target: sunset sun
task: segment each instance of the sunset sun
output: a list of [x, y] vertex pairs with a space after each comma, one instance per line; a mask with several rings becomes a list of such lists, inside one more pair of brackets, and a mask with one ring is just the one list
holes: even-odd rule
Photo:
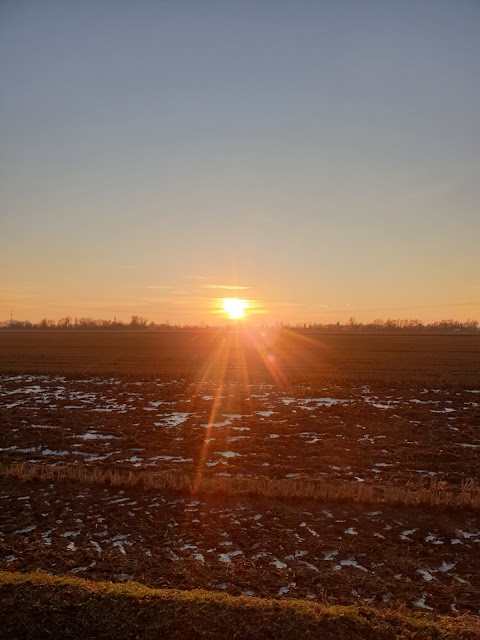
[[242, 319], [245, 315], [245, 311], [248, 306], [248, 304], [246, 300], [235, 298], [225, 298], [222, 302], [223, 309], [229, 318], [233, 320]]

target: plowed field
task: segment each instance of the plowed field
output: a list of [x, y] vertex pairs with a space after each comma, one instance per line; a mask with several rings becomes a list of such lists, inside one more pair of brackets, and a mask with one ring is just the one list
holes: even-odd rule
[[[432, 365], [432, 342], [416, 342], [411, 352], [398, 351], [392, 365], [376, 339], [354, 359], [352, 350], [329, 355], [329, 366], [341, 361], [341, 373], [319, 376], [307, 365], [321, 360], [309, 342], [298, 351], [304, 359], [296, 374], [286, 366], [296, 353], [272, 344], [267, 354], [251, 344], [242, 349], [237, 336], [215, 337], [219, 342], [200, 356], [188, 348], [181, 364], [149, 354], [144, 342], [139, 357], [149, 361], [145, 374], [136, 373], [136, 339], [155, 340], [156, 336], [102, 336], [108, 340], [126, 340], [115, 375], [113, 355], [91, 357], [69, 335], [62, 357], [61, 336], [14, 335], [8, 346], [2, 334], [0, 352], [7, 355], [0, 378], [0, 459], [2, 466], [0, 497], [0, 564], [7, 570], [40, 569], [58, 574], [71, 573], [95, 579], [136, 580], [152, 586], [217, 589], [234, 594], [304, 598], [327, 603], [370, 603], [447, 613], [480, 612], [480, 510], [474, 503], [466, 509], [386, 503], [363, 504], [349, 500], [323, 500], [314, 496], [274, 499], [228, 492], [228, 482], [244, 478], [261, 482], [321, 483], [379, 488], [447, 490], [459, 495], [480, 480], [480, 392], [475, 338], [456, 336], [449, 347], [440, 348]], [[54, 478], [23, 482], [7, 473], [19, 463], [53, 469], [66, 467], [137, 474], [151, 472], [180, 478], [225, 479], [224, 493], [165, 490]], [[359, 361], [365, 366], [367, 352], [372, 361], [386, 359], [384, 380], [377, 369], [360, 377]], [[92, 375], [97, 362], [110, 372]], [[186, 369], [185, 377], [171, 375], [174, 367]], [[19, 348], [22, 340], [30, 341], [31, 351]], [[395, 378], [398, 363], [403, 362], [402, 376]], [[237, 365], [229, 370], [234, 346]], [[350, 356], [354, 373], [346, 375]], [[463, 357], [459, 345], [470, 345]]]

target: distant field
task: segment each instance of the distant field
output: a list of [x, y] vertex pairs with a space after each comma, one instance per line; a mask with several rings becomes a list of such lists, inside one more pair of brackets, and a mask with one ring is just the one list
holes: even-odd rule
[[204, 332], [126, 333], [0, 332], [0, 373], [50, 373], [66, 375], [88, 374], [92, 375], [109, 374], [132, 376], [178, 376], [193, 379], [228, 379], [273, 380], [279, 383], [305, 380], [409, 382], [475, 384], [480, 383], [480, 335], [360, 335], [298, 334], [284, 331], [261, 334], [218, 331]]

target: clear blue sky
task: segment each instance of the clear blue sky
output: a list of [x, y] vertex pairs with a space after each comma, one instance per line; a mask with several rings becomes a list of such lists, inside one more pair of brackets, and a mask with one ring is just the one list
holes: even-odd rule
[[479, 319], [480, 310], [480, 3], [472, 0], [391, 1], [201, 2], [3, 0], [0, 6], [0, 320], [9, 318], [11, 306], [17, 319], [71, 315], [127, 318], [133, 313], [175, 322], [211, 321], [216, 298], [237, 295], [248, 299], [265, 320], [318, 321], [396, 317]]

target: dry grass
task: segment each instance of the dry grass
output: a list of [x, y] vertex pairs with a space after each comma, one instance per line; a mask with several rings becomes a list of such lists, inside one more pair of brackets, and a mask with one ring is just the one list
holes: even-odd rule
[[49, 638], [75, 640], [94, 639], [111, 640], [231, 640], [241, 638], [245, 640], [261, 640], [274, 638], [281, 640], [480, 640], [479, 620], [472, 616], [457, 617], [416, 615], [399, 611], [381, 611], [360, 607], [325, 606], [292, 599], [276, 600], [233, 596], [205, 591], [186, 591], [148, 588], [138, 583], [117, 584], [51, 576], [39, 573], [27, 574], [0, 572], [0, 638], [8, 640]]
[[204, 477], [199, 480], [192, 475], [169, 472], [134, 471], [107, 469], [77, 464], [73, 465], [41, 465], [29, 463], [18, 463], [9, 465], [0, 465], [0, 475], [17, 478], [22, 481], [70, 481], [126, 488], [153, 489], [167, 489], [195, 495], [201, 493], [218, 493], [232, 495], [247, 495], [265, 498], [328, 500], [369, 504], [376, 503], [394, 505], [421, 506], [431, 508], [462, 509], [480, 511], [480, 488], [474, 480], [464, 481], [459, 491], [452, 491], [446, 483], [432, 480], [429, 487], [396, 487], [385, 485], [375, 485], [364, 483], [334, 483], [293, 479], [285, 480], [272, 480], [263, 477], [249, 478]]

